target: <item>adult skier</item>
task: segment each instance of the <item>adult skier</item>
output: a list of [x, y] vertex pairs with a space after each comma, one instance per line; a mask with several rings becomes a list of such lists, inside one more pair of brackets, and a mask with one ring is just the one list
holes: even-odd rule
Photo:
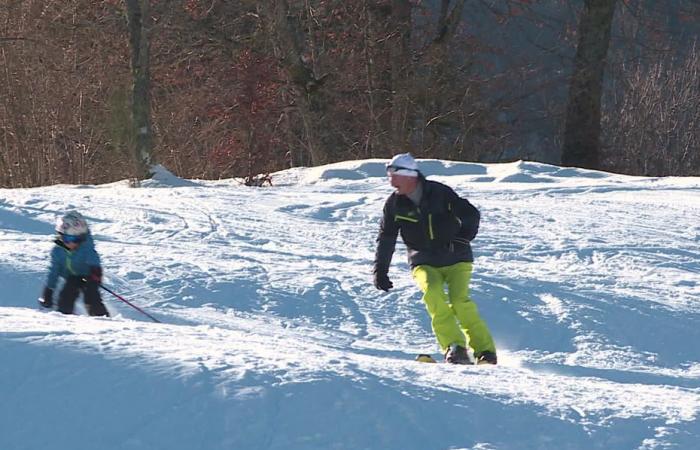
[[58, 310], [65, 314], [72, 314], [76, 300], [82, 291], [87, 313], [91, 316], [110, 316], [103, 302], [98, 289], [101, 282], [102, 274], [100, 259], [87, 223], [84, 217], [76, 211], [70, 211], [58, 219], [55, 229], [57, 233], [55, 244], [50, 254], [50, 265], [46, 284], [39, 302], [41, 306], [48, 308], [53, 306], [53, 292], [57, 285], [59, 277], [65, 278], [65, 282], [58, 298]]
[[[487, 326], [480, 316], [476, 305], [469, 296], [469, 284], [472, 271], [473, 255], [470, 242], [477, 235], [480, 217], [479, 211], [467, 200], [459, 197], [449, 186], [425, 178], [418, 168], [417, 161], [408, 153], [395, 155], [386, 166], [387, 173], [395, 190], [385, 202], [378, 236], [374, 265], [374, 284], [377, 289], [387, 291], [393, 287], [388, 274], [398, 234], [406, 245], [413, 278], [424, 295], [423, 300], [430, 318], [433, 331], [448, 363], [459, 364], [472, 364], [466, 345], [471, 346], [477, 364], [498, 364], [494, 341]], [[443, 288], [447, 284], [447, 294]]]

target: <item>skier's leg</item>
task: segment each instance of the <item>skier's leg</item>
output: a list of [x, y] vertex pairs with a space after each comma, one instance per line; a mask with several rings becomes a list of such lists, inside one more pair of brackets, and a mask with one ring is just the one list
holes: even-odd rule
[[84, 291], [84, 301], [88, 315], [93, 316], [105, 316], [109, 317], [109, 314], [101, 298], [98, 288], [98, 284], [94, 281], [88, 280], [83, 287]]
[[423, 298], [427, 311], [431, 318], [431, 324], [435, 335], [442, 350], [444, 351], [454, 343], [466, 348], [465, 336], [460, 329], [457, 323], [454, 315], [447, 302], [447, 297], [444, 291], [444, 280], [443, 276], [437, 268], [425, 265], [421, 265], [414, 268], [412, 272], [413, 277], [419, 288], [424, 294]]
[[66, 278], [64, 286], [59, 295], [58, 302], [58, 310], [64, 314], [73, 314], [75, 302], [80, 292], [80, 287], [81, 281], [79, 277], [70, 276]]
[[460, 324], [462, 329], [469, 339], [469, 344], [472, 348], [477, 356], [485, 351], [496, 352], [495, 345], [490, 332], [486, 324], [480, 316], [477, 306], [471, 299], [469, 293], [469, 287], [472, 271], [472, 263], [463, 262], [447, 267], [443, 268], [448, 286], [448, 290], [451, 306]]

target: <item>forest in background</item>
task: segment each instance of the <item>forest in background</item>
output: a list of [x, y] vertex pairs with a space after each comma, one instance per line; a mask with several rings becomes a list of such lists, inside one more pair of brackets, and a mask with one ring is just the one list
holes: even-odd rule
[[4, 0], [0, 5], [0, 187], [25, 187], [61, 183], [100, 183], [145, 176], [148, 164], [161, 163], [181, 177], [210, 179], [240, 177], [255, 185], [263, 174], [291, 167], [319, 165], [343, 160], [386, 157], [408, 150], [418, 157], [483, 162], [530, 160], [648, 176], [700, 175], [700, 61], [697, 44], [700, 3], [692, 0], [472, 0], [356, 0], [281, 0], [275, 1], [171, 0]]

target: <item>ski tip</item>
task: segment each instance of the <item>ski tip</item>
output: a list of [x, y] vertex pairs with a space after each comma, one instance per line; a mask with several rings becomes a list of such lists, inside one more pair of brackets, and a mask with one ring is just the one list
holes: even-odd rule
[[420, 354], [416, 356], [415, 360], [419, 362], [428, 363], [437, 363], [437, 362], [431, 355], [425, 354]]

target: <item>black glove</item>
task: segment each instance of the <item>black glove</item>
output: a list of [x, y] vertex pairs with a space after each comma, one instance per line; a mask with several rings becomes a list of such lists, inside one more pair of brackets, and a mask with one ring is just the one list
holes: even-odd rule
[[377, 289], [382, 290], [386, 292], [392, 288], [393, 288], [393, 284], [389, 278], [386, 272], [380, 271], [374, 271], [374, 284]]
[[43, 296], [38, 299], [40, 305], [46, 308], [51, 308], [53, 305], [53, 290], [47, 287], [45, 287], [42, 295]]
[[89, 281], [93, 281], [97, 283], [97, 284], [101, 284], [102, 276], [102, 271], [101, 267], [97, 266], [92, 266], [91, 269], [90, 275], [88, 279]]

